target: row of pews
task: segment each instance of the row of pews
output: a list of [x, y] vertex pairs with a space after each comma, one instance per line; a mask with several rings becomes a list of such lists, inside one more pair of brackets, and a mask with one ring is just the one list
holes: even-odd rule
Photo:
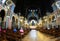
[[47, 27], [42, 27], [39, 29], [38, 30], [43, 33], [51, 35], [56, 37], [60, 37], [60, 26], [58, 25], [57, 27], [55, 26], [48, 29]]
[[0, 41], [20, 41], [29, 33], [30, 29], [28, 28], [24, 28], [22, 32], [22, 29], [21, 31], [17, 29], [16, 28], [14, 32], [13, 29], [1, 29], [0, 34]]

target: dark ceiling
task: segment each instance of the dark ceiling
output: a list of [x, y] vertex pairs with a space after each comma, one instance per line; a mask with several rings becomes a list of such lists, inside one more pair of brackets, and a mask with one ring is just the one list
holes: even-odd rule
[[49, 12], [53, 12], [52, 7], [51, 6], [54, 1], [55, 0], [13, 0], [13, 2], [14, 2], [16, 6], [14, 12], [17, 13], [21, 12], [22, 14], [20, 15], [26, 15], [26, 9], [29, 8], [33, 9], [38, 8], [40, 9], [41, 13], [40, 15], [42, 16], [47, 15], [44, 13]]

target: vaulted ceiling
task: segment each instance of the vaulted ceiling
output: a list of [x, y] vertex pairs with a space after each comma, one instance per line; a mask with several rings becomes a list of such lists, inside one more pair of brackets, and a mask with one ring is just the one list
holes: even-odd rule
[[14, 12], [16, 13], [21, 12], [22, 14], [20, 15], [25, 15], [27, 7], [28, 8], [29, 8], [33, 9], [38, 8], [40, 9], [41, 13], [42, 16], [47, 15], [44, 13], [49, 12], [53, 12], [52, 7], [51, 6], [54, 1], [55, 0], [12, 0], [15, 4], [16, 6]]

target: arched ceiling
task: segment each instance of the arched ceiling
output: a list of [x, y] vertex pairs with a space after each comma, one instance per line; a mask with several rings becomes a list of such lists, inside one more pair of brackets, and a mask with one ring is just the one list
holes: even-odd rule
[[44, 14], [48, 11], [49, 12], [53, 12], [52, 7], [51, 6], [54, 1], [55, 0], [12, 0], [15, 4], [16, 6], [14, 12], [16, 13], [21, 12], [22, 14], [20, 15], [26, 15], [25, 12], [26, 12], [26, 8], [40, 8], [41, 14], [43, 16], [47, 14]]

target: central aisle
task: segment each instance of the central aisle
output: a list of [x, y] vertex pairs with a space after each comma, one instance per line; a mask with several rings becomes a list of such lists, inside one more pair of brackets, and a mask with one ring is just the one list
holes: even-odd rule
[[55, 41], [57, 39], [52, 36], [47, 35], [35, 30], [31, 30], [27, 36], [23, 39], [21, 40], [24, 41]]

